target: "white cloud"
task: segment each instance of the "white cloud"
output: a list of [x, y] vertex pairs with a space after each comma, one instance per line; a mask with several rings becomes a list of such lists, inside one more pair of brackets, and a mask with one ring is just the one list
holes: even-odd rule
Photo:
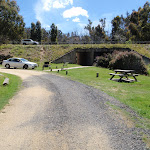
[[50, 11], [51, 8], [64, 8], [68, 5], [70, 4], [73, 5], [73, 0], [41, 0], [41, 1], [43, 5], [43, 10], [48, 11]]
[[35, 6], [34, 10], [36, 17], [36, 19], [40, 21], [42, 23], [43, 23], [43, 19], [42, 14], [43, 16], [43, 11], [41, 7], [41, 2], [39, 0]]
[[88, 17], [88, 12], [84, 9], [80, 7], [72, 7], [72, 8], [67, 10], [63, 12], [63, 17], [65, 18], [69, 18], [76, 17], [81, 15], [87, 17], [88, 19], [89, 15]]
[[64, 4], [57, 1], [56, 0], [53, 4], [53, 8], [65, 8]]
[[47, 15], [53, 11], [49, 11], [52, 9], [64, 8], [68, 5], [73, 5], [73, 0], [37, 0], [37, 1], [34, 7], [34, 11], [35, 13], [36, 19], [40, 21], [43, 26], [44, 26], [44, 23], [46, 27], [46, 20], [47, 20], [46, 16], [49, 16]]
[[71, 21], [75, 22], [80, 22], [80, 20], [77, 16], [76, 18]]

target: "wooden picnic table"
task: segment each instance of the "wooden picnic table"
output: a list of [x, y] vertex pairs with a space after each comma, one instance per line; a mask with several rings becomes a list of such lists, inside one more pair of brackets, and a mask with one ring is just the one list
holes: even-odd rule
[[[120, 77], [118, 81], [119, 82], [125, 81], [128, 82], [137, 81], [136, 76], [138, 76], [138, 74], [134, 74], [135, 72], [135, 70], [125, 70], [117, 69], [113, 71], [116, 73], [110, 73], [108, 74], [112, 75], [110, 79], [111, 81], [115, 76], [119, 76]], [[135, 79], [130, 79], [129, 76], [133, 77]]]

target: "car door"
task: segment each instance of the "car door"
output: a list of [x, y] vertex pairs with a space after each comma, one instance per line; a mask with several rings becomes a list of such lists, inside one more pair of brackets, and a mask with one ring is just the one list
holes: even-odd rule
[[21, 65], [19, 64], [21, 64], [20, 59], [15, 58], [11, 60], [11, 66], [15, 68], [20, 68]]
[[11, 60], [11, 67], [16, 67], [17, 69], [17, 60], [18, 59], [14, 58], [12, 59]]
[[16, 64], [17, 68], [23, 68], [24, 63], [19, 59], [15, 60], [18, 62]]

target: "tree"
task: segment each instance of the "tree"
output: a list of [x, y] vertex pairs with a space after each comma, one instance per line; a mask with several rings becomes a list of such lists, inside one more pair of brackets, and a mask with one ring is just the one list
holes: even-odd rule
[[24, 28], [23, 40], [24, 39], [29, 39], [31, 36], [31, 31], [30, 33], [31, 29], [32, 28]]
[[0, 40], [2, 43], [6, 41], [7, 40], [20, 40], [22, 37], [23, 36], [25, 23], [24, 24], [23, 18], [20, 14], [19, 16], [19, 11], [20, 11], [19, 7], [16, 2], [17, 1], [12, 0], [11, 3], [9, 0], [5, 1], [6, 0], [1, 0], [0, 3], [0, 11], [1, 9], [0, 14]]
[[106, 20], [106, 18], [102, 19], [99, 20], [99, 21], [101, 24], [103, 32], [105, 32]]
[[89, 31], [90, 38], [93, 39], [91, 40], [95, 42], [105, 39], [105, 35], [106, 37], [104, 29], [105, 27], [105, 18], [100, 20], [99, 20], [102, 25], [98, 24], [96, 27], [92, 26], [92, 24], [91, 20], [88, 20], [88, 22], [89, 22], [87, 26], [85, 26], [85, 29]]
[[139, 7], [138, 11], [135, 11], [135, 10], [130, 14], [128, 13], [127, 17], [125, 19], [126, 35], [126, 36], [128, 40], [137, 41], [149, 41], [150, 39], [150, 27], [149, 29], [150, 25], [150, 3], [148, 2], [146, 2], [143, 7], [144, 8]]
[[121, 17], [117, 16], [112, 20], [111, 24], [112, 22], [112, 40], [116, 40], [115, 37], [116, 34], [119, 34], [121, 22]]
[[54, 23], [52, 23], [52, 25], [50, 27], [50, 37], [52, 44], [54, 41], [54, 44], [57, 40], [57, 31], [58, 33], [57, 29], [57, 25], [56, 27]]
[[94, 42], [94, 33], [93, 29], [95, 28], [92, 27], [92, 23], [90, 19], [88, 19], [88, 22], [87, 27], [86, 25], [84, 29], [88, 30], [90, 37]]
[[41, 42], [42, 34], [41, 28], [41, 24], [40, 21], [37, 21], [36, 26], [36, 40], [39, 42]]
[[42, 42], [48, 42], [49, 38], [49, 34], [46, 30], [46, 29], [43, 28], [41, 29], [42, 33]]
[[58, 30], [57, 35], [57, 39], [60, 43], [61, 42], [63, 38], [63, 34], [61, 30]]
[[31, 25], [31, 38], [32, 40], [36, 40], [36, 27], [35, 23], [32, 22]]
[[95, 27], [95, 34], [96, 38], [95, 36], [96, 41], [99, 41], [105, 38], [105, 33], [103, 28], [99, 25]]

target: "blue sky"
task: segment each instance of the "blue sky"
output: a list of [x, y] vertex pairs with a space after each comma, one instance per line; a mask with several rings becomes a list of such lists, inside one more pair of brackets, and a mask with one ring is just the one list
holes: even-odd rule
[[19, 5], [20, 9], [20, 10], [19, 14], [23, 16], [26, 27], [30, 27], [32, 22], [36, 23], [38, 19], [41, 23], [42, 27], [47, 29], [48, 30], [50, 29], [50, 25], [53, 23], [64, 33], [66, 33], [74, 31], [78, 32], [80, 34], [84, 34], [86, 33], [84, 29], [85, 25], [89, 24], [88, 23], [88, 18], [92, 21], [94, 26], [98, 25], [99, 23], [99, 19], [104, 18], [106, 18], [106, 30], [110, 32], [111, 26], [111, 21], [115, 16], [123, 14], [125, 17], [127, 10], [130, 14], [131, 13], [133, 9], [138, 10], [139, 7], [143, 7], [143, 6], [146, 2], [146, 0], [17, 0], [17, 4]]

